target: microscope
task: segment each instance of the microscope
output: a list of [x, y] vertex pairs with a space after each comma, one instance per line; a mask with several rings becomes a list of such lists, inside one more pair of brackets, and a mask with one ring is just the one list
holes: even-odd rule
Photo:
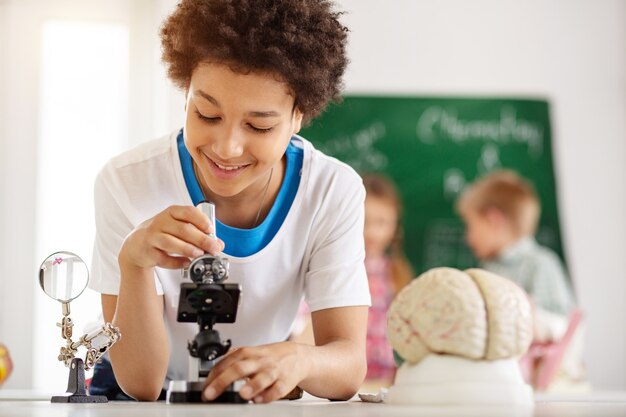
[[[218, 331], [213, 328], [216, 323], [235, 323], [241, 292], [240, 284], [223, 283], [228, 277], [229, 259], [205, 254], [193, 260], [188, 268], [183, 270], [183, 278], [190, 278], [192, 282], [182, 282], [177, 315], [177, 322], [197, 322], [199, 330], [194, 339], [188, 342], [189, 360], [188, 381], [170, 381], [166, 399], [168, 403], [197, 403], [202, 402], [201, 396], [206, 378], [217, 360], [231, 348], [231, 340], [222, 340]], [[212, 402], [225, 403], [248, 403], [237, 393], [245, 381], [236, 381]], [[215, 207], [212, 203], [204, 201], [197, 205], [209, 218], [213, 232], [210, 236], [215, 237]]]

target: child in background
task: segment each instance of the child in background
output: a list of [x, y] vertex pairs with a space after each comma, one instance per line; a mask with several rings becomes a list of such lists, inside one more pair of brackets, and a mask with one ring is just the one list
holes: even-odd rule
[[[483, 268], [511, 279], [527, 292], [535, 306], [534, 317], [535, 325], [534, 329], [536, 342], [549, 342], [559, 340], [565, 332], [568, 324], [568, 316], [575, 306], [575, 300], [564, 267], [556, 254], [551, 250], [538, 244], [534, 238], [540, 215], [540, 203], [532, 185], [512, 171], [502, 170], [490, 173], [467, 187], [462, 193], [457, 202], [457, 209], [466, 226], [466, 241]], [[577, 353], [570, 352], [564, 360], [562, 368], [567, 361], [569, 370], [564, 370], [571, 379], [580, 379], [583, 372], [581, 367], [580, 352], [582, 341], [578, 340], [576, 346]]]
[[387, 310], [394, 297], [413, 277], [413, 272], [404, 254], [402, 243], [402, 229], [401, 225], [402, 205], [396, 189], [390, 180], [378, 174], [363, 175], [363, 180], [366, 192], [365, 207], [365, 225], [364, 232], [366, 257], [365, 262], [372, 302], [368, 317], [368, 327], [366, 348], [368, 368], [366, 380], [378, 380], [383, 386], [392, 383], [395, 370], [393, 351], [387, 340], [386, 332], [387, 326]]
[[549, 249], [538, 244], [534, 238], [540, 214], [540, 205], [532, 185], [513, 172], [504, 170], [494, 172], [480, 179], [466, 188], [457, 202], [457, 209], [466, 225], [466, 240], [474, 254], [481, 262], [483, 268], [511, 279], [524, 289], [532, 298], [537, 308], [565, 317], [574, 306], [574, 300], [564, 268], [556, 254]]
[[[392, 383], [395, 372], [395, 365], [392, 348], [387, 341], [386, 332], [386, 316], [389, 305], [395, 296], [414, 276], [411, 268], [405, 257], [402, 244], [402, 230], [401, 223], [402, 205], [397, 191], [391, 180], [379, 174], [365, 174], [362, 179], [366, 191], [364, 236], [365, 242], [365, 264], [372, 301], [368, 316], [368, 325], [366, 349], [368, 369], [365, 384], [373, 386], [387, 386]], [[290, 340], [305, 343], [313, 344], [313, 334], [306, 304], [302, 303]]]

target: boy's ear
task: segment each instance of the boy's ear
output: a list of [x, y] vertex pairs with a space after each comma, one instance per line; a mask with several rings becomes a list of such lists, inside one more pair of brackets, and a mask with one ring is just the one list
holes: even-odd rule
[[295, 134], [299, 133], [300, 129], [301, 129], [303, 117], [303, 113], [296, 107], [294, 110], [294, 123], [293, 134]]

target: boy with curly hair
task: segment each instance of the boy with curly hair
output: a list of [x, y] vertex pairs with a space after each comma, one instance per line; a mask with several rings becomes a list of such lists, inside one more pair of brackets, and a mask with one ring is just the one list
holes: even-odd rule
[[[347, 61], [345, 48], [347, 31], [328, 0], [183, 0], [166, 20], [161, 31], [163, 57], [170, 78], [186, 93], [185, 126], [168, 136], [139, 146], [111, 160], [99, 174], [95, 187], [97, 233], [94, 252], [91, 287], [101, 292], [104, 318], [120, 328], [123, 337], [109, 353], [115, 376], [124, 392], [138, 400], [156, 400], [168, 380], [186, 379], [188, 356], [185, 343], [197, 333], [197, 324], [176, 322], [181, 269], [189, 265], [190, 259], [205, 253], [223, 254], [231, 260], [230, 281], [242, 285], [243, 296], [236, 323], [215, 327], [237, 347], [211, 370], [202, 397], [212, 401], [233, 381], [247, 380], [239, 392], [242, 398], [266, 403], [280, 398], [298, 386], [316, 396], [334, 399], [348, 399], [356, 393], [366, 373], [365, 348], [367, 309], [370, 299], [364, 266], [363, 203], [365, 195], [361, 179], [351, 168], [315, 150], [311, 143], [297, 134], [301, 126], [320, 113], [329, 101], [338, 98]], [[311, 308], [316, 346], [303, 345], [286, 341], [303, 294]], [[217, 230], [211, 230], [206, 216], [194, 206], [204, 199], [216, 204]], [[215, 231], [219, 239], [207, 236]]]

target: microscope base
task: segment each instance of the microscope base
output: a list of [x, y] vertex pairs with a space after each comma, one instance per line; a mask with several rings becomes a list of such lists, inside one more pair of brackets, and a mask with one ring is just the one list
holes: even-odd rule
[[[170, 381], [169, 387], [167, 391], [166, 402], [169, 403], [200, 403], [207, 402], [202, 400], [201, 396], [204, 385], [203, 381], [190, 382], [188, 381]], [[215, 399], [208, 402], [213, 403], [230, 403], [239, 404], [248, 403], [248, 401], [240, 397], [238, 388], [243, 384], [234, 383], [229, 387], [219, 396]]]

